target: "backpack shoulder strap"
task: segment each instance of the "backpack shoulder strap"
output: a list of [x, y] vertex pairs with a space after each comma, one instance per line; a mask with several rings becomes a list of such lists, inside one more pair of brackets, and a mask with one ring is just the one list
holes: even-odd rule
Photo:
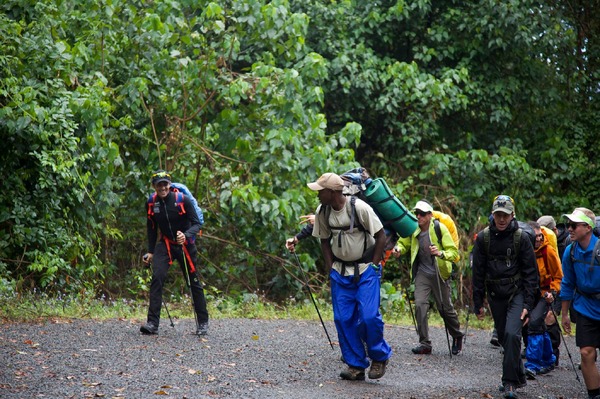
[[179, 209], [179, 215], [182, 215], [186, 213], [184, 203], [184, 194], [175, 188], [173, 191], [175, 194], [175, 203], [176, 205]]
[[154, 207], [156, 200], [156, 192], [155, 192], [151, 194], [150, 195], [147, 202], [148, 206], [148, 210], [147, 213], [148, 217], [150, 217], [154, 216]]
[[489, 256], [490, 240], [490, 229], [488, 225], [484, 230], [483, 233], [485, 249], [486, 256]]
[[439, 220], [434, 218], [433, 220], [434, 226], [434, 230], [436, 234], [438, 241], [438, 242], [441, 247], [441, 249], [443, 249], [442, 236], [442, 234]]
[[514, 243], [515, 255], [514, 255], [517, 260], [519, 255], [520, 249], [520, 243], [522, 235], [522, 229], [520, 228], [518, 228], [513, 235]]
[[323, 204], [319, 209], [318, 213], [319, 215], [323, 214], [324, 220], [327, 224], [328, 227], [330, 227], [329, 220], [329, 216], [331, 211], [331, 207], [328, 205]]
[[350, 222], [349, 233], [353, 232], [356, 216], [356, 196], [352, 195], [350, 201], [351, 205], [350, 214]]
[[[594, 266], [595, 261], [597, 260], [599, 265], [600, 265], [600, 238], [596, 243], [593, 249], [591, 260], [589, 265], [590, 269]], [[576, 260], [574, 255], [576, 242], [572, 242], [570, 245], [570, 256], [571, 264], [574, 265], [577, 260]]]

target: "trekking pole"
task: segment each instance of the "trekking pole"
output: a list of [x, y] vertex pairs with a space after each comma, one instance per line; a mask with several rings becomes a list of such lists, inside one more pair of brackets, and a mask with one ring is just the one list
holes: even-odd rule
[[173, 320], [170, 314], [169, 310], [165, 301], [163, 299], [162, 303], [167, 313], [168, 317], [170, 321], [170, 325], [173, 329], [174, 327], [174, 325]]
[[307, 278], [301, 265], [298, 255], [294, 252], [293, 251], [299, 269], [300, 269], [304, 283], [307, 288], [319, 318], [328, 340], [330, 345], [333, 350], [335, 348], [334, 347], [322, 318], [319, 310], [315, 300]]
[[[450, 358], [452, 358], [452, 353], [451, 346], [449, 338], [449, 333], [446, 321], [446, 313], [444, 307], [442, 294], [441, 287], [441, 276], [439, 271], [439, 267], [436, 267], [436, 277], [438, 289], [438, 292], [440, 300], [442, 317], [444, 324], [446, 335]], [[433, 259], [434, 261], [434, 265], [436, 265], [435, 259]]]
[[561, 339], [567, 352], [569, 358], [576, 376], [576, 380], [580, 382], [581, 382], [575, 366], [570, 352], [566, 342], [562, 331], [562, 327], [559, 323], [558, 318], [554, 309], [551, 305], [550, 308], [557, 324], [559, 324], [559, 328]]
[[407, 289], [406, 292], [406, 297], [409, 304], [409, 308], [413, 322], [413, 323], [417, 336], [419, 336], [418, 329], [417, 330], [416, 320], [410, 299], [409, 294]]
[[469, 305], [465, 305], [467, 310], [467, 314], [465, 326], [465, 330], [463, 338], [463, 346], [466, 342], [467, 335], [469, 322], [470, 310]]
[[191, 284], [187, 261], [186, 257], [185, 252], [183, 249], [183, 243], [182, 248], [182, 256], [184, 260], [184, 267], [186, 275], [186, 282], [190, 290], [190, 293], [193, 307], [193, 311], [197, 328], [198, 331], [200, 327], [200, 326], [196, 312], [194, 296]]

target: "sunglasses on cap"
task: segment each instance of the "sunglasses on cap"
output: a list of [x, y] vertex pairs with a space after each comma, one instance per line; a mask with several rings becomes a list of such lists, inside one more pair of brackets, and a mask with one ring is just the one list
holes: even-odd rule
[[494, 201], [498, 200], [503, 201], [509, 201], [514, 205], [515, 205], [515, 201], [510, 196], [506, 195], [499, 195], [494, 198]]
[[157, 172], [152, 175], [151, 178], [153, 180], [157, 178], [166, 178], [171, 179], [171, 175], [168, 173], [164, 171], [159, 171], [161, 172]]

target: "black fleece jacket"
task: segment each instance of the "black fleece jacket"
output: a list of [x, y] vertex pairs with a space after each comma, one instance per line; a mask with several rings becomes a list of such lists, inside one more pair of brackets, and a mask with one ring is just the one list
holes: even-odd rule
[[501, 258], [506, 256], [508, 248], [515, 252], [513, 235], [518, 228], [517, 222], [514, 218], [504, 232], [497, 229], [493, 220], [490, 224], [490, 234], [489, 255], [486, 250], [483, 230], [478, 233], [473, 250], [473, 299], [474, 311], [478, 312], [483, 305], [484, 298], [486, 293], [485, 280], [490, 279], [494, 280], [513, 277], [520, 273], [519, 289], [525, 294], [524, 306], [528, 311], [533, 308], [539, 287], [539, 277], [536, 259], [532, 243], [525, 233], [521, 234], [518, 258], [508, 267], [505, 261], [494, 261], [493, 258]]
[[185, 211], [183, 215], [179, 215], [180, 209], [176, 203], [176, 195], [171, 190], [164, 201], [157, 196], [154, 206], [154, 216], [148, 215], [147, 226], [148, 248], [148, 253], [154, 253], [155, 248], [158, 236], [158, 228], [164, 237], [176, 242], [176, 235], [177, 231], [181, 231], [185, 234], [187, 241], [193, 242], [195, 238], [202, 226], [191, 200], [185, 194], [183, 202]]

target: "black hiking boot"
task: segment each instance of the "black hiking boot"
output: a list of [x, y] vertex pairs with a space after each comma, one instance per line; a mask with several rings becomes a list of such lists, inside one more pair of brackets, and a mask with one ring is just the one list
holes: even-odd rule
[[527, 384], [527, 382], [525, 381], [516, 385], [508, 383], [501, 383], [498, 388], [498, 389], [500, 392], [504, 392], [507, 385], [511, 385], [516, 388], [514, 389], [519, 389], [525, 387]]
[[513, 385], [509, 383], [504, 385], [504, 398], [511, 399], [517, 399], [518, 397], [516, 391], [516, 387]]
[[420, 345], [416, 347], [411, 349], [412, 353], [419, 355], [427, 354], [427, 355], [432, 353], [432, 348], [424, 345]]
[[538, 374], [542, 375], [547, 374], [554, 370], [555, 369], [554, 365], [550, 365], [549, 367], [545, 367], [541, 368]]
[[535, 380], [536, 378], [537, 372], [529, 368], [525, 368], [525, 370], [526, 378], [529, 380]]
[[453, 338], [452, 349], [451, 347], [451, 352], [453, 355], [457, 355], [462, 351], [463, 343], [463, 337], [465, 336], [461, 336], [457, 338]]
[[199, 323], [199, 324], [196, 331], [196, 335], [201, 336], [207, 335], [208, 331], [208, 322], [202, 322], [204, 323]]
[[140, 327], [140, 332], [143, 334], [147, 335], [151, 335], [158, 334], [158, 326], [156, 325], [152, 322], [147, 322], [146, 324]]
[[500, 343], [499, 342], [497, 332], [495, 328], [492, 333], [492, 336], [490, 340], [490, 344], [497, 347], [500, 347]]

